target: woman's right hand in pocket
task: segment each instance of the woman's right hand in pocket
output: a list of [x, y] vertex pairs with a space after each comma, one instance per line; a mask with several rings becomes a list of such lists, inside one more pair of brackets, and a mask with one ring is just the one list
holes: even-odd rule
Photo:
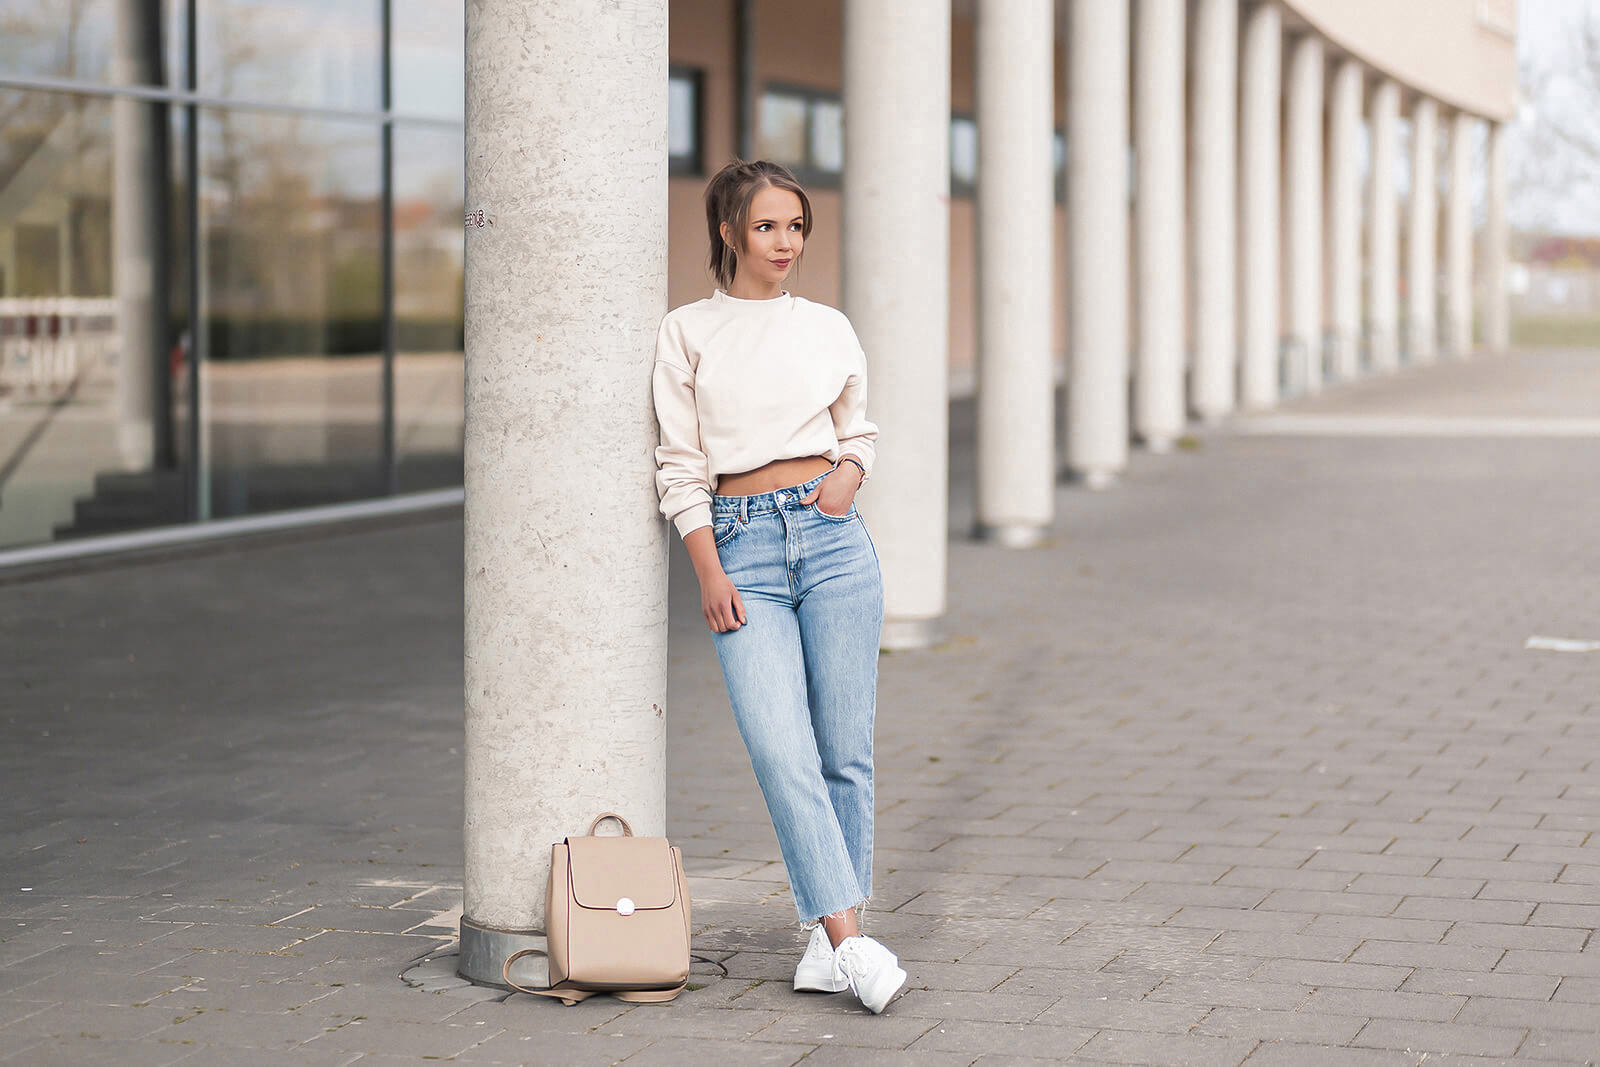
[[727, 574], [719, 572], [701, 579], [702, 612], [712, 632], [721, 633], [739, 629], [746, 621], [745, 610], [739, 592]]

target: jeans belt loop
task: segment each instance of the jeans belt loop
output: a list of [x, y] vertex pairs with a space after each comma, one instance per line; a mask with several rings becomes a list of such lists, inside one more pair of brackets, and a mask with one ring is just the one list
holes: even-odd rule
[[741, 496], [739, 508], [739, 519], [742, 524], [748, 524], [748, 496]]

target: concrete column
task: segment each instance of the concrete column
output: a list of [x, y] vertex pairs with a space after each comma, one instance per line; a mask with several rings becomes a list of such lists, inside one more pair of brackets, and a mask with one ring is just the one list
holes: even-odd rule
[[1128, 326], [1129, 292], [1127, 170], [1129, 95], [1129, 0], [1072, 0], [1068, 7], [1067, 137], [1068, 147], [1067, 191], [1069, 280], [1068, 464], [1090, 488], [1107, 488], [1126, 464], [1128, 439]]
[[1509, 258], [1509, 235], [1507, 219], [1508, 190], [1506, 152], [1506, 123], [1490, 122], [1488, 133], [1486, 211], [1483, 253], [1483, 311], [1485, 344], [1493, 351], [1502, 351], [1510, 346], [1510, 315], [1507, 273]]
[[1241, 401], [1245, 408], [1258, 410], [1273, 407], [1279, 397], [1280, 207], [1280, 114], [1282, 50], [1282, 14], [1276, 0], [1267, 0], [1249, 11], [1243, 31], [1240, 82], [1240, 187], [1241, 281]]
[[[113, 289], [117, 303], [116, 437], [119, 456], [126, 470], [143, 471], [173, 463], [167, 359], [167, 249], [169, 176], [167, 104], [116, 96], [112, 101]], [[154, 85], [164, 81], [162, 9], [161, 0], [116, 0], [113, 77], [119, 84]]]
[[1191, 87], [1192, 145], [1190, 218], [1193, 337], [1195, 351], [1191, 385], [1191, 407], [1203, 420], [1213, 421], [1230, 413], [1235, 406], [1236, 346], [1236, 158], [1238, 18], [1238, 0], [1197, 0], [1194, 6]]
[[1300, 391], [1317, 392], [1322, 385], [1322, 259], [1323, 175], [1322, 171], [1324, 58], [1322, 40], [1313, 33], [1295, 39], [1290, 47], [1286, 101], [1286, 194], [1288, 241], [1288, 327], [1292, 382]]
[[[465, 204], [487, 224], [467, 229], [465, 291], [465, 892], [460, 971], [471, 980], [498, 985], [506, 953], [528, 945], [543, 924], [550, 843], [584, 831], [602, 811], [621, 812], [641, 836], [665, 833], [667, 533], [653, 485], [656, 428], [648, 383], [656, 330], [666, 309], [667, 168], [667, 0], [588, 6], [578, 18], [564, 0], [475, 0], [466, 11]], [[544, 980], [534, 967], [518, 978]]]
[[1471, 138], [1475, 117], [1459, 111], [1452, 115], [1449, 137], [1449, 179], [1445, 241], [1446, 267], [1446, 341], [1450, 356], [1464, 358], [1470, 355], [1473, 347], [1472, 286], [1472, 229], [1470, 181], [1471, 173]]
[[1407, 358], [1412, 363], [1431, 362], [1436, 355], [1436, 310], [1437, 175], [1436, 171], [1437, 103], [1429, 97], [1419, 97], [1414, 104], [1412, 114], [1412, 168], [1411, 195], [1408, 218], [1407, 261]]
[[1398, 363], [1398, 199], [1395, 179], [1398, 127], [1399, 87], [1392, 79], [1382, 78], [1375, 88], [1371, 103], [1371, 171], [1368, 189], [1369, 286], [1367, 300], [1371, 362], [1376, 371], [1392, 371]]
[[1330, 272], [1331, 368], [1339, 380], [1355, 379], [1361, 368], [1361, 231], [1362, 218], [1359, 164], [1359, 135], [1363, 98], [1363, 74], [1360, 62], [1345, 57], [1335, 65], [1330, 99], [1327, 174], [1328, 217], [1327, 226]]
[[1139, 0], [1136, 17], [1134, 130], [1137, 184], [1134, 219], [1136, 240], [1138, 341], [1134, 412], [1135, 432], [1152, 452], [1166, 452], [1185, 426], [1184, 219], [1185, 158], [1186, 0]]
[[843, 104], [845, 116], [842, 282], [845, 307], [868, 356], [873, 398], [871, 413], [882, 434], [872, 479], [861, 504], [872, 530], [884, 574], [886, 615], [882, 642], [885, 649], [925, 648], [937, 639], [938, 623], [946, 609], [947, 565], [950, 33], [949, 0], [902, 3], [891, 0], [846, 0], [843, 23]]
[[1052, 158], [1054, 13], [1052, 0], [980, 0], [977, 8], [978, 260], [977, 518], [979, 535], [1014, 548], [1039, 544], [1054, 515], [1054, 381], [1051, 355], [1053, 170]]

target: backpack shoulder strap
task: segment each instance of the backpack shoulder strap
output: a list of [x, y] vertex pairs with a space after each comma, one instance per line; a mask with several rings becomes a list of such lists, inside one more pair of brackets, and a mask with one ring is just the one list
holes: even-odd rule
[[[597, 991], [577, 989], [566, 983], [542, 990], [521, 986], [510, 978], [511, 965], [521, 958], [532, 955], [547, 955], [542, 949], [530, 948], [521, 950], [508, 957], [503, 966], [502, 975], [506, 985], [518, 992], [562, 1000], [564, 1005], [571, 1006], [597, 994]], [[621, 1001], [636, 1003], [662, 1003], [671, 1001], [683, 992], [687, 982], [670, 989], [656, 990], [619, 990], [611, 992], [612, 996]]]

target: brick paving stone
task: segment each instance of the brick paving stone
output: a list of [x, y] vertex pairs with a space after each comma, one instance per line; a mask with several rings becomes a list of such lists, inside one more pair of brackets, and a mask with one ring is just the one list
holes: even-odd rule
[[1427, 874], [1437, 861], [1431, 857], [1385, 854], [1334, 849], [1319, 849], [1304, 863], [1307, 869], [1348, 872], [1361, 875], [1420, 876]]
[[1292, 1010], [1305, 1001], [1312, 991], [1313, 986], [1291, 983], [1275, 983], [1262, 980], [1174, 977], [1166, 980], [1148, 995], [1151, 999], [1206, 1006], [1274, 1010]]
[[975, 1057], [981, 1053], [1001, 1049], [1012, 1054], [1059, 1060], [1081, 1049], [1096, 1034], [1092, 1029], [1036, 1025], [1026, 1026], [963, 1019], [946, 1021], [936, 1025], [910, 1046], [908, 1051], [951, 1051], [969, 1053]]
[[1561, 926], [1592, 930], [1600, 928], [1600, 905], [1570, 904], [1555, 904], [1541, 903], [1535, 907], [1532, 915], [1527, 921], [1533, 925]]
[[847, 1015], [785, 1015], [752, 1036], [754, 1041], [846, 1046], [900, 1050], [911, 1044], [936, 1025], [940, 1020], [904, 1014], [892, 1007], [882, 1016], [873, 1016], [858, 1008]]
[[1547, 1001], [1552, 997], [1562, 980], [1554, 976], [1462, 971], [1417, 969], [1403, 984], [1401, 990], [1409, 992], [1426, 992]]
[[[929, 1050], [912, 1051], [871, 1048], [838, 1044], [826, 1041], [804, 1059], [805, 1067], [968, 1067], [972, 1064], [991, 1062], [989, 1057], [980, 1057], [975, 1061], [971, 1054], [962, 1052], [936, 1052]], [[1029, 1063], [1042, 1067], [1047, 1061], [1029, 1058]]]
[[1288, 1041], [1325, 1045], [1347, 1045], [1369, 1020], [1364, 1018], [1287, 1010], [1235, 1007], [1219, 1007], [1208, 1014], [1195, 1028], [1197, 1033], [1236, 1038], [1253, 1038], [1264, 1041]]
[[1186, 1067], [1232, 1067], [1244, 1061], [1258, 1043], [1254, 1040], [1212, 1037], [1203, 1035], [1146, 1033], [1118, 1030], [1101, 1030], [1080, 1050], [1085, 1057], [1117, 1063], [1153, 1063], [1182, 1064]]
[[1552, 999], [1560, 1001], [1574, 1001], [1595, 1004], [1600, 1004], [1600, 978], [1567, 977], [1562, 979]]
[[1323, 987], [1376, 990], [1396, 990], [1411, 971], [1406, 967], [1361, 963], [1290, 959], [1274, 959], [1266, 962], [1251, 977], [1269, 981], [1294, 982]]
[[1166, 1033], [1187, 1033], [1207, 1014], [1205, 1008], [1152, 1000], [1137, 1001], [1088, 999], [1074, 997], [1062, 999], [1038, 1017], [1037, 1022], [1053, 1025]]
[[303, 1046], [288, 1050], [266, 1050], [213, 1046], [201, 1046], [197, 1051], [179, 1062], [198, 1066], [224, 1062], [228, 1067], [346, 1067], [350, 1064], [365, 1062], [370, 1065], [377, 1058], [341, 1050], [316, 1050]]
[[1516, 924], [1525, 923], [1537, 908], [1531, 903], [1511, 901], [1463, 900], [1425, 897], [1411, 897], [1406, 899], [1394, 913], [1395, 918], [1416, 918], [1487, 923]]
[[1513, 949], [1508, 951], [1496, 965], [1497, 972], [1512, 972], [1566, 976], [1600, 977], [1600, 952], [1559, 952]]
[[1451, 925], [1448, 921], [1383, 917], [1336, 915], [1319, 915], [1302, 931], [1309, 936], [1354, 936], [1369, 940], [1379, 940], [1425, 944], [1436, 944], [1444, 937]]
[[1417, 1067], [1422, 1054], [1393, 1050], [1329, 1047], [1297, 1042], [1272, 1041], [1261, 1044], [1245, 1062], [1248, 1067]]
[[1398, 992], [1383, 990], [1325, 987], [1314, 991], [1299, 1010], [1317, 1013], [1423, 1021], [1450, 1021], [1458, 1015], [1468, 1000], [1462, 996]]
[[1600, 1061], [1600, 1051], [1593, 1031], [1577, 1033], [1569, 1031], [1556, 1032], [1535, 1030], [1529, 1033], [1517, 1055], [1519, 1061], [1524, 1060], [1543, 1062], [1556, 1061], [1568, 1064], [1593, 1065]]
[[1502, 880], [1488, 882], [1479, 894], [1482, 899], [1497, 899], [1583, 905], [1600, 904], [1600, 885], [1580, 882], [1547, 882]]
[[1525, 1029], [1424, 1022], [1409, 1020], [1375, 1019], [1364, 1027], [1351, 1043], [1358, 1047], [1373, 1047], [1437, 1053], [1457, 1053], [1488, 1056], [1514, 1056], [1527, 1034]]
[[1161, 980], [1145, 974], [1104, 969], [1095, 971], [1074, 971], [1037, 968], [1024, 968], [995, 988], [996, 992], [1029, 994], [1056, 998], [1058, 1002], [1068, 1000], [1138, 1000], [1151, 992]]
[[1427, 967], [1450, 970], [1488, 972], [1504, 954], [1504, 949], [1496, 947], [1430, 944], [1376, 940], [1370, 940], [1363, 943], [1350, 958], [1350, 962], [1378, 964], [1414, 968]]
[[1336, 962], [1348, 959], [1361, 943], [1360, 938], [1345, 936], [1314, 936], [1297, 933], [1284, 933], [1273, 931], [1226, 931], [1214, 942], [1212, 948], [1218, 952], [1227, 952], [1288, 960], [1302, 960]]
[[1588, 939], [1586, 931], [1572, 928], [1519, 925], [1500, 923], [1456, 922], [1442, 941], [1447, 945], [1467, 945], [1490, 946], [1511, 950], [1529, 950], [1553, 953], [1580, 952]]
[[1600, 1030], [1593, 1007], [1584, 1003], [1568, 1001], [1543, 1001], [1479, 995], [1470, 998], [1457, 1017], [1457, 1021], [1482, 1025], [1580, 1031], [1600, 1035]]
[[[1307, 890], [1276, 890], [1258, 907], [1267, 910], [1282, 910], [1341, 915], [1356, 915], [1380, 917], [1391, 915], [1401, 902], [1403, 897], [1389, 893], [1359, 893], [1349, 887], [1338, 892]], [[1356, 881], [1365, 876], [1357, 876]]]
[[1007, 992], [979, 993], [957, 993], [927, 990], [909, 990], [894, 1000], [891, 1006], [896, 1015], [938, 1019], [966, 1019], [1006, 1023], [1023, 1023], [1035, 1021], [1060, 998], [1048, 994], [1040, 995]]
[[816, 1049], [816, 1045], [785, 1044], [677, 1037], [657, 1039], [627, 1058], [628, 1067], [685, 1067], [685, 1065], [735, 1063], [752, 1067], [787, 1067], [804, 1059]]
[[98, 1041], [79, 1037], [47, 1040], [19, 1049], [3, 1062], [26, 1064], [30, 1067], [160, 1067], [185, 1061], [197, 1064], [205, 1062], [203, 1050], [192, 1046], [170, 1045], [146, 1041]]
[[1289, 890], [1339, 892], [1348, 886], [1356, 876], [1349, 872], [1307, 869], [1292, 870], [1280, 868], [1239, 866], [1229, 870], [1220, 881], [1222, 886], [1257, 888], [1280, 892]]

